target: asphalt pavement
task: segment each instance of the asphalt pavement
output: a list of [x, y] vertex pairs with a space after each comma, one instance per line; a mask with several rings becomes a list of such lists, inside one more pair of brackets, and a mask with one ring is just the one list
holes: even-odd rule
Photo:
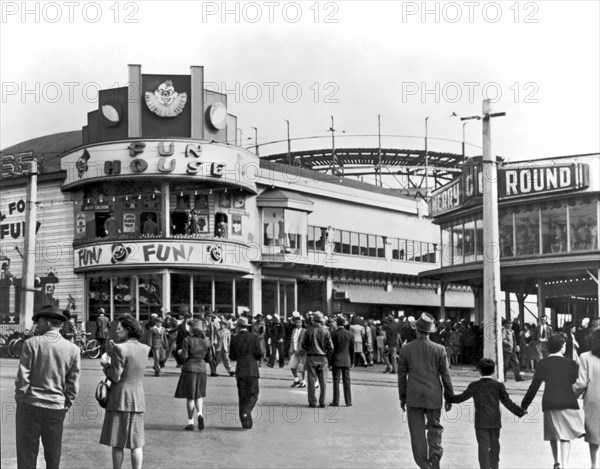
[[[412, 456], [406, 416], [400, 409], [395, 375], [384, 374], [382, 365], [351, 369], [353, 407], [308, 408], [306, 388], [290, 388], [292, 377], [289, 368], [261, 368], [260, 395], [254, 414], [254, 427], [250, 430], [242, 429], [238, 416], [235, 378], [229, 377], [220, 364], [221, 376], [208, 378], [207, 395], [204, 402], [205, 430], [191, 432], [182, 430], [187, 423], [185, 400], [173, 398], [180, 371], [171, 359], [161, 377], [155, 377], [149, 359], [144, 384], [146, 396], [144, 468], [416, 468]], [[83, 359], [80, 395], [65, 421], [61, 468], [111, 468], [111, 448], [98, 444], [104, 413], [93, 398], [96, 385], [102, 376], [99, 360]], [[500, 468], [552, 468], [553, 462], [549, 444], [543, 441], [540, 389], [528, 415], [519, 420], [504, 408]], [[477, 445], [474, 434], [472, 401], [468, 401], [442, 414], [444, 455], [441, 462], [444, 468], [478, 468]], [[0, 360], [0, 382], [2, 413], [1, 440], [1, 460], [3, 469], [16, 468], [14, 382], [18, 361], [4, 358]], [[451, 371], [455, 392], [459, 392], [479, 376], [473, 367], [454, 366]], [[587, 444], [581, 439], [572, 442], [571, 468], [590, 468]], [[506, 387], [515, 402], [520, 403], [530, 381], [516, 383], [510, 376]], [[331, 401], [331, 376], [328, 377], [327, 402]], [[45, 467], [41, 448], [37, 467]], [[130, 455], [126, 453], [124, 467], [130, 467]]]

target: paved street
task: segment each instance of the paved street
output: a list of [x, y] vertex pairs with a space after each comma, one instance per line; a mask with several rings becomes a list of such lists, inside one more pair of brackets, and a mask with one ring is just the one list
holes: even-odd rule
[[[400, 410], [395, 375], [381, 374], [382, 366], [353, 369], [353, 407], [314, 409], [307, 407], [306, 389], [290, 389], [291, 374], [288, 368], [280, 369], [261, 368], [260, 402], [255, 411], [255, 424], [253, 430], [243, 430], [237, 419], [235, 378], [223, 376], [209, 378], [205, 403], [206, 430], [187, 432], [182, 430], [186, 422], [185, 401], [173, 398], [179, 372], [171, 360], [167, 365], [165, 374], [158, 378], [153, 376], [149, 360], [144, 384], [146, 393], [146, 445], [144, 449], [144, 468], [201, 467], [288, 468], [414, 468], [407, 425]], [[80, 396], [65, 425], [62, 464], [63, 468], [106, 468], [111, 466], [111, 450], [98, 444], [103, 415], [93, 396], [96, 385], [102, 376], [99, 361], [84, 359]], [[500, 464], [502, 468], [551, 468], [553, 463], [548, 443], [542, 440], [541, 390], [528, 416], [517, 422], [507, 410], [503, 411], [502, 451]], [[477, 448], [473, 427], [473, 407], [469, 401], [443, 415], [444, 434], [442, 468], [477, 468]], [[17, 359], [0, 359], [2, 418], [1, 443], [2, 468], [7, 469], [16, 467], [13, 393]], [[572, 443], [571, 464], [573, 468], [589, 468], [588, 446], [582, 439]], [[457, 393], [478, 376], [473, 369], [461, 367], [451, 370]], [[529, 383], [516, 383], [511, 379], [506, 383], [512, 398], [519, 404]], [[131, 467], [127, 452], [124, 467]], [[39, 467], [46, 467], [40, 454]], [[328, 388], [328, 403], [332, 395]]]

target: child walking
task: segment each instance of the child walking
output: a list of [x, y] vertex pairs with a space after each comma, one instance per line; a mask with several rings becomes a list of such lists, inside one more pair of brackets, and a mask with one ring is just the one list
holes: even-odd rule
[[518, 417], [525, 415], [525, 411], [511, 400], [504, 385], [492, 378], [495, 368], [495, 361], [485, 358], [479, 362], [477, 367], [481, 376], [481, 380], [470, 383], [463, 393], [450, 397], [449, 402], [456, 404], [461, 403], [472, 397], [475, 405], [475, 431], [478, 444], [478, 455], [480, 469], [495, 469], [499, 467], [501, 417], [500, 402], [510, 411]]

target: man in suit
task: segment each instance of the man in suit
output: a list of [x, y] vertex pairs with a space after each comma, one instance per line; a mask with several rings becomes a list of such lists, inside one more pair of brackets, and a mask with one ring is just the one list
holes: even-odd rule
[[39, 441], [41, 436], [47, 468], [57, 469], [60, 464], [64, 418], [78, 395], [80, 372], [80, 351], [79, 347], [62, 338], [59, 333], [60, 326], [67, 320], [60, 309], [53, 305], [44, 305], [33, 317], [33, 322], [37, 324], [37, 335], [28, 339], [24, 343], [15, 382], [16, 424], [17, 467], [22, 468], [35, 468], [39, 449]]
[[271, 340], [271, 355], [267, 365], [273, 369], [276, 358], [278, 357], [279, 368], [283, 368], [285, 363], [284, 350], [285, 330], [284, 326], [281, 322], [279, 314], [275, 314], [272, 321], [268, 327], [269, 329], [269, 336]]
[[319, 407], [325, 408], [326, 384], [326, 377], [328, 366], [328, 361], [333, 351], [333, 345], [330, 332], [323, 325], [323, 313], [316, 311], [312, 319], [313, 323], [305, 332], [301, 348], [306, 352], [307, 356], [306, 366], [308, 374], [308, 397], [309, 407], [317, 407], [317, 401], [315, 391], [315, 382], [318, 378], [320, 388]]
[[[407, 412], [407, 416], [414, 460], [421, 469], [439, 469], [443, 450], [441, 445], [443, 428], [440, 422], [442, 403], [442, 387], [446, 401], [453, 395], [453, 391], [445, 349], [442, 345], [433, 343], [428, 336], [436, 330], [434, 317], [426, 313], [422, 313], [416, 324], [417, 339], [403, 346], [400, 350], [398, 369], [398, 380], [399, 396], [402, 410]], [[451, 404], [446, 402], [446, 410], [450, 409]]]
[[552, 336], [553, 332], [553, 328], [547, 324], [547, 316], [541, 316], [539, 325], [534, 329], [533, 339], [536, 345], [536, 348], [541, 357], [538, 359], [547, 358], [549, 354], [548, 349], [548, 339]]
[[503, 353], [504, 371], [505, 379], [509, 367], [512, 367], [515, 379], [515, 381], [523, 381], [524, 379], [517, 357], [517, 347], [518, 347], [514, 333], [512, 329], [512, 321], [509, 319], [505, 319], [502, 324], [502, 341]]
[[350, 368], [352, 365], [352, 357], [354, 357], [354, 335], [345, 329], [345, 318], [339, 315], [336, 320], [337, 328], [332, 334], [333, 352], [331, 359], [331, 367], [333, 375], [333, 400], [329, 405], [334, 406], [339, 406], [339, 383], [341, 374], [343, 385], [344, 399], [347, 407], [352, 406], [351, 389]]
[[230, 347], [230, 358], [237, 362], [235, 374], [237, 383], [239, 406], [239, 414], [241, 422], [243, 428], [250, 429], [254, 426], [251, 414], [254, 407], [258, 399], [259, 391], [259, 371], [258, 362], [262, 357], [262, 352], [258, 335], [248, 331], [248, 320], [244, 317], [239, 317], [236, 325], [237, 333], [232, 337]]
[[299, 315], [294, 317], [295, 328], [292, 330], [291, 334], [289, 350], [290, 360], [290, 368], [294, 378], [294, 381], [290, 387], [307, 387], [304, 379], [306, 362], [306, 353], [301, 347], [305, 332], [302, 319]]
[[393, 316], [388, 316], [386, 319], [386, 323], [384, 326], [385, 337], [384, 344], [384, 362], [386, 367], [383, 373], [387, 373], [396, 374], [397, 370], [398, 352], [400, 344], [400, 323], [395, 320]]
[[105, 314], [104, 308], [99, 308], [98, 313], [96, 320], [96, 331], [95, 335], [96, 339], [100, 344], [102, 353], [106, 352], [105, 342], [109, 335], [109, 321]]

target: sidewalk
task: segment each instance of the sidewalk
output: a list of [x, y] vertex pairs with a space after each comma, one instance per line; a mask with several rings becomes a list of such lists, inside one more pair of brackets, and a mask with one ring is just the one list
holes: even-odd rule
[[[183, 432], [186, 421], [185, 400], [172, 398], [180, 372], [172, 361], [168, 362], [162, 377], [154, 377], [149, 360], [144, 381], [146, 395], [144, 468], [357, 468], [416, 468], [411, 453], [406, 415], [400, 409], [395, 375], [384, 374], [382, 366], [352, 369], [353, 407], [308, 408], [306, 389], [289, 388], [293, 378], [289, 369], [261, 367], [260, 393], [252, 430], [243, 430], [238, 420], [235, 378], [227, 377], [221, 365], [218, 370], [221, 376], [208, 378], [207, 397], [204, 402], [205, 431]], [[61, 468], [111, 468], [111, 449], [98, 444], [104, 414], [93, 397], [95, 388], [102, 375], [98, 360], [83, 359], [80, 394], [65, 423]], [[532, 405], [530, 414], [519, 421], [507, 411], [503, 410], [501, 468], [551, 468], [553, 463], [548, 443], [543, 441], [541, 411]], [[442, 468], [477, 468], [477, 446], [474, 433], [472, 403], [466, 402], [442, 414], [444, 454]], [[18, 360], [0, 359], [0, 387], [2, 403], [1, 456], [3, 469], [16, 468], [14, 416], [14, 380]], [[572, 444], [571, 468], [589, 468], [588, 448], [582, 439]], [[458, 392], [477, 376], [475, 370], [462, 368], [452, 368], [452, 378]], [[528, 384], [511, 381], [506, 384], [514, 400], [519, 402]], [[329, 379], [326, 402], [330, 402], [332, 390]], [[123, 468], [131, 467], [127, 451]], [[45, 467], [41, 454], [37, 466]], [[534, 402], [540, 404], [541, 391]]]

